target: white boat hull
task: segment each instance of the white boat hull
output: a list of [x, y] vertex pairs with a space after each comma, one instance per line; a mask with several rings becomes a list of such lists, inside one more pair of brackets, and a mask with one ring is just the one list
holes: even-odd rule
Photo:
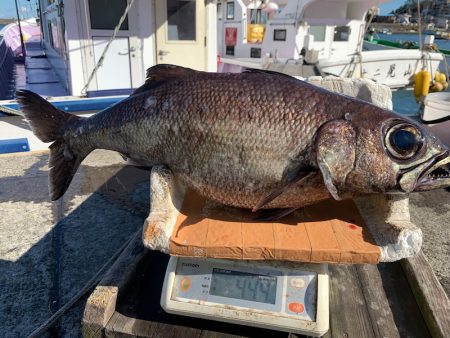
[[349, 78], [367, 78], [388, 86], [393, 89], [408, 87], [413, 84], [413, 75], [424, 68], [434, 72], [438, 69], [439, 63], [444, 59], [441, 53], [423, 53], [417, 50], [387, 49], [389, 50], [371, 51], [364, 51], [358, 54], [335, 59], [319, 60], [319, 66], [322, 71], [332, 75]]
[[424, 101], [424, 109], [421, 117], [423, 121], [430, 122], [438, 120], [442, 120], [450, 118], [450, 92], [439, 92], [435, 93], [432, 93], [427, 96]]

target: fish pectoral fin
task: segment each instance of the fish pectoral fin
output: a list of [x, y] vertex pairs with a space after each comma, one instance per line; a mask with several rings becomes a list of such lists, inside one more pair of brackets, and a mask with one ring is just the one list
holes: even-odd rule
[[261, 214], [253, 219], [255, 221], [265, 222], [278, 220], [283, 218], [298, 209], [298, 208], [294, 207], [293, 208], [277, 209], [273, 209], [263, 210]]
[[316, 149], [317, 163], [322, 175], [325, 184], [332, 197], [338, 200], [343, 199], [341, 189], [345, 184], [346, 179], [349, 173], [353, 170], [356, 159], [356, 133], [349, 121], [338, 120], [329, 122], [322, 126], [316, 138]]
[[311, 171], [302, 171], [297, 173], [297, 175], [285, 180], [281, 187], [274, 190], [268, 195], [261, 198], [255, 207], [253, 207], [252, 211], [255, 212], [265, 206], [271, 202], [276, 198], [296, 184], [300, 183], [300, 182], [305, 180], [313, 174], [315, 173]]

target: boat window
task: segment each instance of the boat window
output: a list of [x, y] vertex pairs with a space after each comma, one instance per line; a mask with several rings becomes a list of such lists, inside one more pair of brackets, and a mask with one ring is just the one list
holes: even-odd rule
[[195, 0], [186, 0], [182, 1], [178, 0], [167, 0], [167, 7], [168, 29], [168, 40], [196, 40], [196, 4]]
[[217, 4], [217, 18], [218, 20], [222, 20], [222, 4], [223, 3], [219, 2]]
[[234, 2], [227, 2], [227, 14], [226, 19], [229, 20], [234, 20]]
[[308, 34], [315, 36], [314, 37], [314, 41], [319, 41], [317, 42], [325, 41], [326, 30], [326, 26], [309, 26], [308, 30]]
[[268, 13], [260, 11], [262, 10], [260, 9], [251, 9], [250, 14], [250, 18], [251, 24], [261, 24], [265, 25], [267, 23], [268, 17]]
[[261, 48], [251, 48], [250, 53], [250, 57], [253, 58], [261, 58]]
[[[124, 12], [127, 5], [127, 0], [89, 0], [89, 9], [90, 15], [91, 29], [112, 30], [115, 28], [120, 18]], [[128, 30], [128, 16], [121, 25], [120, 30]]]
[[275, 29], [274, 31], [274, 35], [273, 40], [276, 41], [286, 41], [286, 37], [287, 33], [286, 29]]
[[349, 39], [350, 32], [351, 30], [349, 26], [336, 26], [334, 32], [334, 40], [332, 41], [348, 41]]

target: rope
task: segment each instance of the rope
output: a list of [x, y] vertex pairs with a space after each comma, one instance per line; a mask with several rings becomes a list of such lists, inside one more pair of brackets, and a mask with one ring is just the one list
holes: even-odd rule
[[[421, 0], [417, 0], [418, 20], [418, 27], [419, 45], [419, 49], [422, 53], [422, 57], [423, 55], [422, 34], [421, 18], [420, 1]], [[426, 62], [425, 58], [422, 58], [422, 70], [426, 69]]]
[[37, 338], [42, 336], [44, 332], [45, 332], [55, 324], [60, 317], [72, 307], [89, 291], [98, 283], [99, 283], [107, 267], [109, 267], [132, 241], [141, 234], [141, 229], [140, 229], [130, 237], [128, 241], [121, 246], [120, 248], [100, 269], [86, 284], [72, 299], [63, 306], [56, 312], [46, 321], [28, 336], [28, 338]]
[[111, 37], [101, 55], [98, 61], [90, 75], [87, 82], [83, 88], [81, 92], [83, 93], [81, 94], [86, 94], [86, 92], [93, 78], [98, 70], [102, 65], [105, 56], [112, 42], [115, 38], [131, 7], [134, 2], [134, 0], [129, 0], [129, 2], [124, 12], [115, 28]]

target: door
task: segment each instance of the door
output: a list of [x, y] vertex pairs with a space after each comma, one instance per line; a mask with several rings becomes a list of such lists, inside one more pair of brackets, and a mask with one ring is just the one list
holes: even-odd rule
[[[131, 77], [129, 45], [129, 41], [127, 37], [120, 37], [113, 40], [103, 61], [102, 65], [98, 70], [96, 74], [97, 80], [97, 86], [98, 90], [131, 88]], [[92, 37], [94, 48], [95, 63], [98, 64], [99, 60], [106, 45], [109, 40], [107, 37]]]
[[[96, 90], [103, 90], [136, 88], [141, 84], [143, 71], [139, 62], [140, 58], [138, 53], [139, 49], [138, 28], [135, 23], [136, 19], [136, 4], [136, 0], [121, 26], [115, 38], [111, 43], [101, 65], [98, 69], [96, 73], [95, 79], [90, 87], [91, 91], [94, 87], [96, 81]], [[90, 29], [89, 36], [90, 34], [93, 53], [93, 66], [98, 64], [101, 56], [112, 35], [115, 28], [124, 12], [127, 5], [127, 0], [87, 0], [87, 6]]]
[[156, 26], [156, 53], [157, 63], [173, 64], [200, 70], [206, 70], [206, 33], [205, 0], [159, 0], [155, 2]]

